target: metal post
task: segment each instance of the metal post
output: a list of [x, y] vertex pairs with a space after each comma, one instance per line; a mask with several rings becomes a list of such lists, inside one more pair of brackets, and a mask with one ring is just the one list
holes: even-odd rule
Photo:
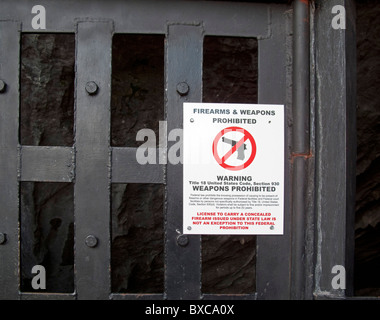
[[[355, 191], [356, 175], [355, 171], [356, 151], [356, 41], [355, 4], [353, 0], [336, 0], [334, 1], [318, 1], [318, 7], [315, 12], [315, 75], [316, 127], [316, 226], [317, 233], [316, 240], [315, 291], [314, 295], [318, 298], [341, 298], [353, 293], [352, 269], [353, 269]], [[346, 289], [332, 287], [332, 269], [336, 264], [344, 267], [346, 271]], [[346, 24], [345, 29], [334, 29], [331, 22], [333, 18], [332, 9], [336, 4], [345, 8], [346, 18]]]
[[305, 239], [306, 203], [307, 178], [306, 173], [306, 168], [308, 160], [310, 156], [310, 63], [310, 31], [309, 0], [296, 0], [294, 3], [294, 8], [293, 27], [294, 31], [293, 46], [293, 131], [292, 152], [293, 174], [293, 184], [292, 188], [293, 192], [292, 229], [292, 278], [291, 297], [294, 299], [303, 299], [305, 287], [305, 249], [306, 243]]
[[86, 21], [78, 21], [77, 33], [76, 74], [76, 134], [75, 139], [76, 161], [76, 171], [74, 195], [75, 221], [75, 276], [78, 299], [108, 299], [110, 292], [110, 171], [111, 164], [110, 153], [110, 114], [112, 45], [113, 25], [112, 21]]
[[[200, 299], [201, 293], [201, 285], [200, 236], [196, 235], [188, 236], [188, 242], [184, 245], [183, 239], [178, 238], [182, 233], [182, 194], [183, 168], [181, 164], [173, 164], [169, 161], [167, 168], [167, 208], [166, 231], [166, 275], [165, 280], [166, 298], [171, 299]], [[168, 26], [166, 54], [166, 75], [168, 132], [174, 129], [183, 127], [183, 116], [182, 107], [184, 101], [201, 102], [203, 28], [199, 25], [172, 24]], [[177, 85], [184, 82], [188, 85], [188, 93], [182, 95], [177, 92]]]
[[20, 35], [20, 24], [14, 21], [0, 21], [0, 78], [4, 84], [0, 94], [0, 205], [0, 299], [17, 299], [19, 291], [19, 275], [18, 271], [19, 263], [19, 244], [18, 223], [19, 211], [18, 169], [19, 165], [18, 146], [19, 114], [19, 69]]

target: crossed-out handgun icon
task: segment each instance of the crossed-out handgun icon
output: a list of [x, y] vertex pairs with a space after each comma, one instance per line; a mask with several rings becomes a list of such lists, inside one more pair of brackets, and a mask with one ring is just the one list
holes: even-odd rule
[[[237, 150], [238, 154], [237, 159], [242, 160], [244, 160], [245, 156], [244, 150], [248, 149], [247, 148], [245, 143], [244, 142]], [[232, 147], [235, 146], [238, 141], [237, 141], [223, 137], [222, 138], [222, 142], [224, 142], [230, 144]]]

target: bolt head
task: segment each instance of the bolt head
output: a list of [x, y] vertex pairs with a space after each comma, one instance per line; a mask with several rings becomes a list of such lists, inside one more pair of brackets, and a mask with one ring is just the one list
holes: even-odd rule
[[177, 92], [179, 95], [183, 96], [187, 95], [189, 91], [189, 87], [187, 83], [186, 82], [182, 82], [177, 84], [177, 89], [176, 87]]
[[0, 80], [0, 93], [4, 93], [6, 88], [6, 85], [4, 81], [2, 80]]
[[90, 235], [86, 237], [85, 242], [88, 247], [92, 248], [96, 247], [98, 243], [98, 239], [94, 236], [92, 235]]
[[97, 93], [98, 89], [98, 85], [93, 81], [90, 81], [86, 83], [85, 89], [89, 95], [95, 95]]
[[4, 244], [6, 241], [6, 235], [2, 233], [0, 233], [0, 245]]
[[179, 235], [177, 238], [177, 243], [178, 245], [183, 247], [188, 245], [189, 241], [189, 240], [187, 236], [182, 234], [183, 235]]

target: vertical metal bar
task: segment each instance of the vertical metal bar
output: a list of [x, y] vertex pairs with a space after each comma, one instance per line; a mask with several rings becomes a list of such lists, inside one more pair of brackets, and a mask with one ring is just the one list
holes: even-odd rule
[[[166, 230], [166, 265], [165, 286], [167, 299], [199, 299], [201, 294], [200, 236], [196, 235], [188, 236], [189, 240], [187, 246], [179, 246], [176, 239], [182, 232], [182, 202], [183, 192], [182, 188], [183, 178], [183, 164], [171, 164], [170, 145], [167, 169], [167, 207]], [[166, 77], [168, 133], [172, 130], [183, 126], [183, 114], [182, 109], [184, 101], [200, 102], [202, 95], [202, 54], [203, 30], [201, 26], [195, 25], [172, 24], [168, 26], [166, 53]], [[188, 93], [178, 93], [176, 88], [181, 82], [186, 82], [189, 89]]]
[[[315, 55], [316, 67], [315, 71], [316, 83], [316, 175], [316, 224], [317, 232], [315, 278], [315, 296], [342, 297], [353, 293], [353, 281], [352, 277], [354, 238], [355, 181], [356, 135], [356, 46], [355, 3], [351, 0], [336, 0], [333, 4], [344, 6], [346, 14], [346, 29], [333, 29], [331, 22], [334, 17], [331, 13], [332, 3], [320, 1], [315, 12]], [[341, 265], [347, 270], [346, 289], [333, 289], [332, 284], [332, 268], [336, 265]]]
[[295, 0], [294, 5], [293, 26], [294, 30], [293, 63], [293, 135], [292, 149], [293, 169], [293, 184], [292, 188], [293, 192], [292, 238], [292, 299], [303, 299], [305, 287], [305, 248], [306, 244], [305, 240], [306, 202], [306, 167], [310, 152], [310, 73], [310, 34], [309, 1]]
[[307, 209], [306, 211], [307, 189], [306, 177], [307, 169], [307, 158], [301, 156], [293, 157], [293, 167], [292, 174], [293, 172], [292, 190], [293, 194], [292, 213], [292, 249], [291, 253], [292, 257], [292, 270], [291, 293], [291, 298], [298, 300], [304, 299], [305, 291], [305, 286], [306, 258], [305, 254], [306, 248], [306, 239], [305, 226]]
[[293, 26], [294, 30], [293, 37], [294, 48], [293, 53], [293, 66], [294, 64], [293, 80], [293, 142], [292, 146], [294, 154], [308, 154], [310, 150], [310, 138], [309, 134], [310, 130], [310, 112], [309, 108], [310, 100], [310, 35], [309, 1], [307, 0], [296, 0], [294, 3], [294, 15]]
[[0, 299], [17, 299], [19, 292], [19, 278], [18, 274], [19, 262], [19, 234], [18, 229], [19, 207], [18, 168], [19, 159], [18, 152], [19, 108], [19, 68], [20, 36], [20, 23], [12, 21], [0, 21], [0, 107], [0, 223]]
[[77, 25], [76, 46], [76, 118], [75, 126], [76, 130], [75, 143], [76, 154], [75, 207], [75, 264], [76, 286], [78, 299], [108, 299], [110, 292], [110, 168], [111, 164], [110, 153], [110, 110], [112, 45], [113, 25], [112, 21], [79, 21]]
[[347, 281], [345, 293], [346, 297], [354, 296], [354, 263], [355, 241], [355, 219], [356, 187], [356, 170], [357, 148], [357, 117], [356, 113], [357, 103], [357, 72], [356, 29], [356, 4], [354, 0], [345, 0], [347, 27], [346, 32], [343, 33], [345, 38], [346, 81], [345, 91], [346, 93], [345, 105], [346, 113], [346, 140], [345, 138], [346, 154], [346, 216], [345, 222], [346, 226], [345, 241], [345, 259], [346, 279]]
[[[290, 191], [289, 154], [284, 154], [285, 183], [284, 208], [284, 234], [280, 236], [259, 236], [257, 240], [256, 272], [257, 276], [256, 283], [257, 295], [258, 299], [289, 299], [290, 295], [290, 252], [291, 248], [290, 221]], [[285, 104], [287, 100], [287, 88], [291, 88], [287, 74], [287, 67], [286, 54], [289, 50], [286, 41], [287, 36], [286, 31], [287, 22], [285, 12], [286, 7], [273, 5], [271, 8], [271, 38], [259, 40], [258, 103], [267, 104]], [[289, 139], [285, 133], [285, 150], [288, 150]], [[289, 116], [288, 110], [285, 110], [285, 117]]]

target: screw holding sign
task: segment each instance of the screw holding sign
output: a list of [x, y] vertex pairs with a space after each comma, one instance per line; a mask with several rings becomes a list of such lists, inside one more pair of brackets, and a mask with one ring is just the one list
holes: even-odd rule
[[93, 81], [89, 81], [88, 83], [87, 81], [85, 88], [88, 94], [91, 95], [95, 95], [97, 93], [98, 89], [98, 85]]

